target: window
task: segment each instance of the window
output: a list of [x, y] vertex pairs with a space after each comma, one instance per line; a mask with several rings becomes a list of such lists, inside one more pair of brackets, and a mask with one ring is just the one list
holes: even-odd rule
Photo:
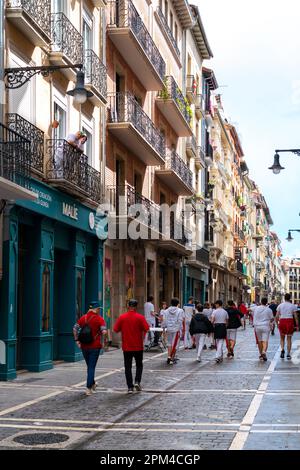
[[173, 15], [171, 11], [170, 14], [170, 29], [172, 33], [173, 36]]
[[174, 32], [174, 37], [177, 44], [178, 42], [178, 27], [176, 21], [175, 23]]
[[50, 328], [50, 269], [48, 263], [44, 264], [44, 268], [42, 276], [42, 331], [45, 332], [49, 332]]
[[53, 139], [57, 140], [58, 139], [66, 139], [67, 135], [66, 134], [66, 110], [62, 107], [55, 100], [54, 105], [54, 119], [58, 124], [56, 128], [53, 128]]
[[94, 49], [93, 48], [93, 20], [92, 18], [86, 10], [83, 10], [83, 23], [82, 28], [83, 44], [84, 50]]
[[67, 12], [66, 5], [66, 1], [64, 0], [52, 0], [51, 5], [51, 12], [54, 13], [59, 13], [61, 12], [66, 14]]
[[165, 10], [164, 13], [166, 20], [168, 20], [168, 2], [169, 1], [165, 0], [164, 5], [165, 8], [163, 9]]
[[94, 166], [94, 141], [93, 137], [94, 131], [93, 133], [94, 125], [93, 120], [89, 120], [89, 119], [83, 117], [82, 120], [82, 130], [87, 136], [87, 140], [85, 144], [84, 151], [84, 152], [88, 157], [88, 163], [92, 166]]

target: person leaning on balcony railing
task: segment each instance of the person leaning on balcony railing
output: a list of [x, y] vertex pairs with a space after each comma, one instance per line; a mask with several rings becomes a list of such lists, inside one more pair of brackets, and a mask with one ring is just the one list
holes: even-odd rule
[[66, 139], [69, 144], [75, 148], [78, 152], [83, 153], [84, 151], [84, 145], [87, 140], [87, 135], [85, 134], [81, 131], [78, 131], [74, 134], [72, 133], [68, 135]]
[[[56, 178], [64, 178], [64, 168], [67, 162], [63, 160], [66, 152], [65, 141], [60, 139], [56, 147], [55, 156], [55, 162]], [[82, 131], [78, 131], [75, 133], [71, 133], [67, 136], [65, 140], [73, 147], [75, 151], [81, 154], [84, 152], [84, 145], [87, 140], [87, 136]]]

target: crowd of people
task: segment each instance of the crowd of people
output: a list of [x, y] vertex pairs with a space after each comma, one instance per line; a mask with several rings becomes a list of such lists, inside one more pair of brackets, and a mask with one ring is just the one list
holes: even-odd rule
[[[187, 303], [180, 307], [179, 299], [175, 298], [171, 299], [170, 306], [164, 301], [160, 310], [156, 312], [153, 302], [153, 296], [149, 296], [144, 306], [144, 315], [137, 312], [138, 301], [131, 299], [128, 304], [128, 311], [120, 315], [114, 326], [114, 332], [122, 334], [122, 345], [126, 380], [129, 393], [142, 390], [141, 383], [143, 368], [143, 352], [150, 349], [148, 345], [157, 346], [161, 336], [167, 348], [167, 365], [174, 365], [178, 360], [178, 352], [181, 339], [185, 349], [196, 349], [196, 361], [201, 362], [203, 349], [216, 349], [215, 360], [218, 365], [223, 362], [224, 348], [226, 344], [228, 359], [234, 359], [234, 351], [237, 339], [237, 331], [241, 328], [246, 328], [246, 318], [254, 329], [255, 337], [259, 353], [259, 360], [267, 362], [267, 353], [270, 334], [274, 334], [276, 323], [280, 332], [281, 351], [280, 358], [285, 359], [285, 342], [287, 346], [287, 360], [291, 359], [292, 336], [295, 330], [299, 331], [299, 324], [296, 305], [292, 304], [290, 294], [286, 294], [284, 302], [278, 305], [273, 301], [269, 303], [267, 298], [262, 298], [260, 303], [247, 306], [243, 303], [237, 306], [231, 299], [224, 306], [222, 300], [217, 300], [214, 304], [207, 303], [203, 305], [190, 297]], [[103, 338], [107, 333], [105, 323], [100, 314], [100, 302], [91, 302], [89, 312], [79, 319], [74, 328], [74, 337], [77, 344], [82, 350], [87, 366], [87, 387], [86, 394], [90, 396], [97, 387], [94, 379], [96, 364], [102, 348]], [[136, 370], [135, 381], [133, 381], [132, 370], [133, 358], [136, 363]]]

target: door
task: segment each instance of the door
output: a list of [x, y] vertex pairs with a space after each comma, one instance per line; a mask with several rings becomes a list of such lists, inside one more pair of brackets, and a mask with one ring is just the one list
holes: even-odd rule
[[84, 50], [92, 50], [93, 48], [93, 20], [90, 14], [84, 8], [83, 13], [82, 33], [83, 39], [83, 44]]
[[62, 318], [64, 313], [64, 303], [65, 297], [64, 288], [64, 284], [62, 281], [62, 273], [68, 272], [66, 265], [66, 257], [68, 252], [59, 249], [55, 249], [54, 256], [54, 290], [53, 313], [53, 360], [59, 360], [59, 340], [60, 318]]
[[66, 122], [67, 118], [66, 114], [66, 110], [55, 101], [54, 104], [54, 120], [58, 123], [57, 127], [53, 127], [53, 139], [57, 140], [60, 139], [66, 139]]

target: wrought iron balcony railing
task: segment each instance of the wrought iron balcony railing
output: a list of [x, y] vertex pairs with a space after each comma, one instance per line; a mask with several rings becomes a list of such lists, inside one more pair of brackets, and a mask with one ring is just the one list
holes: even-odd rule
[[110, 111], [108, 118], [109, 122], [119, 123], [130, 122], [134, 127], [143, 137], [159, 154], [165, 160], [165, 138], [155, 126], [153, 122], [138, 103], [130, 92], [120, 92], [122, 93], [110, 94], [108, 98]]
[[84, 62], [85, 82], [91, 85], [106, 99], [107, 95], [107, 71], [105, 66], [97, 55], [93, 50], [84, 50]]
[[161, 92], [159, 92], [159, 97], [170, 99], [171, 97], [176, 104], [182, 115], [188, 124], [189, 126], [192, 118], [191, 113], [189, 105], [187, 101], [184, 97], [173, 76], [166, 76], [164, 80], [165, 84], [165, 89]]
[[197, 146], [197, 154], [196, 161], [197, 161], [202, 164], [203, 167], [205, 167], [205, 153], [202, 147], [201, 146]]
[[193, 190], [193, 176], [192, 172], [187, 165], [183, 160], [176, 152], [175, 150], [168, 149], [167, 148], [165, 165], [163, 169], [169, 169], [173, 170], [190, 189]]
[[160, 7], [157, 7], [157, 14], [169, 39], [178, 57], [180, 58], [180, 51], [178, 47], [177, 43], [170, 28], [164, 15]]
[[208, 266], [209, 266], [209, 251], [203, 248], [196, 250], [196, 260]]
[[44, 171], [44, 132], [25, 119], [21, 116], [17, 114], [13, 113], [7, 113], [7, 126], [11, 129], [15, 131], [26, 139], [30, 142], [30, 153], [31, 169], [35, 170], [41, 173], [45, 172]]
[[65, 183], [85, 196], [96, 202], [100, 202], [101, 198], [101, 178], [99, 172], [88, 164], [88, 157], [78, 151], [64, 139], [47, 140], [47, 151], [49, 159], [47, 163], [47, 179], [52, 181]]
[[64, 13], [53, 13], [51, 16], [51, 20], [52, 48], [52, 52], [59, 52], [63, 54], [70, 62], [74, 64], [78, 64], [82, 63], [83, 59], [83, 38]]
[[110, 2], [109, 26], [115, 26], [119, 28], [130, 28], [134, 34], [140, 45], [148, 57], [159, 76], [160, 76], [162, 80], [165, 74], [166, 65], [160, 53], [151, 36], [138, 13], [131, 0], [116, 0]]
[[25, 138], [13, 130], [0, 123], [0, 176], [11, 181], [12, 182], [29, 189], [30, 163], [31, 154], [30, 147], [30, 141]]
[[25, 13], [29, 16], [31, 23], [36, 25], [42, 30], [44, 34], [50, 37], [51, 33], [51, 0], [6, 0], [6, 8], [19, 9], [23, 9]]

